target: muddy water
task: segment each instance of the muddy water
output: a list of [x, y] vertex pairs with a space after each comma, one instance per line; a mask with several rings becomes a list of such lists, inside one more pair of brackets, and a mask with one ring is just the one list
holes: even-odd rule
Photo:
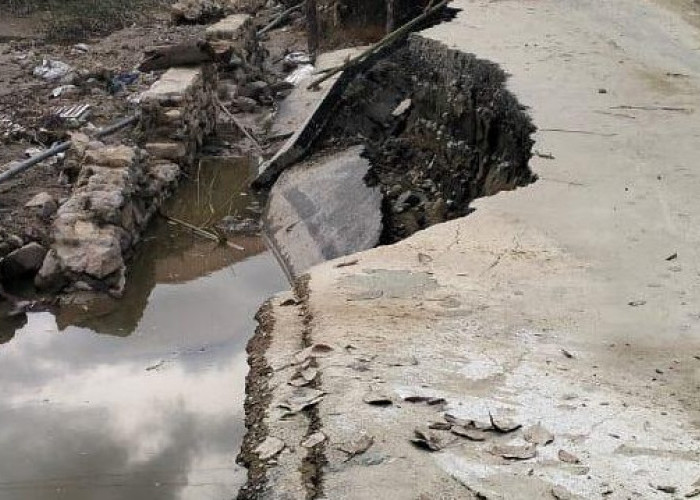
[[[288, 286], [281, 271], [258, 237], [237, 237], [231, 241], [245, 250], [221, 247], [161, 220], [155, 223], [134, 260], [125, 297], [119, 301], [79, 298], [58, 313], [31, 313], [23, 326], [0, 322], [0, 500], [42, 499], [233, 499], [245, 473], [234, 462], [244, 432], [243, 419], [244, 379], [247, 369], [245, 346], [255, 327], [253, 315], [264, 299]], [[205, 165], [167, 209], [169, 214], [196, 224], [256, 208], [254, 198], [245, 192], [246, 165]]]

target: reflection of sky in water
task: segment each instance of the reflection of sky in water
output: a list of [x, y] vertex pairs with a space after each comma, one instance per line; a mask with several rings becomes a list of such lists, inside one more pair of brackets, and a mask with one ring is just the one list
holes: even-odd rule
[[48, 313], [31, 314], [27, 325], [17, 332], [13, 340], [0, 346], [0, 500], [65, 498], [70, 499], [228, 499], [234, 497], [245, 475], [234, 463], [243, 432], [244, 377], [247, 370], [245, 345], [255, 326], [253, 316], [260, 304], [271, 294], [288, 286], [272, 257], [265, 253], [185, 284], [155, 286], [136, 330], [128, 337], [103, 336], [83, 328], [69, 327], [60, 332], [54, 317]]

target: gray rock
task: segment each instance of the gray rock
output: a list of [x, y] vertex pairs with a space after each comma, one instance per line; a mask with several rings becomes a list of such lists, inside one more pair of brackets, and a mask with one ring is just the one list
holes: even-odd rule
[[0, 273], [6, 279], [13, 279], [36, 273], [41, 268], [47, 251], [43, 246], [36, 242], [32, 242], [12, 252], [3, 259], [0, 263]]

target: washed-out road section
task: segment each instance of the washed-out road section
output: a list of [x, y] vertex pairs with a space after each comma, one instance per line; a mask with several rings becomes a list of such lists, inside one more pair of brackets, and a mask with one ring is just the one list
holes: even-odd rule
[[[258, 373], [268, 373], [247, 406], [252, 425], [246, 446], [253, 473], [243, 496], [265, 498], [415, 499], [420, 498], [669, 498], [694, 493], [700, 478], [700, 293], [697, 152], [700, 146], [700, 32], [689, 21], [693, 14], [647, 0], [503, 1], [496, 2], [457, 0], [451, 5], [463, 9], [455, 20], [419, 34], [498, 64], [511, 75], [509, 86], [539, 126], [532, 165], [540, 180], [531, 186], [476, 201], [471, 216], [433, 227], [395, 245], [379, 248], [315, 267], [297, 288], [296, 302], [285, 295], [272, 301], [260, 331], [269, 355], [255, 358]], [[445, 413], [481, 428], [490, 421], [511, 421], [524, 427], [505, 434], [492, 429], [469, 438], [433, 428], [420, 447], [411, 442], [416, 428], [445, 427]], [[291, 390], [289, 384], [311, 369], [319, 370], [308, 387]], [[552, 435], [546, 439], [528, 428], [539, 424]]]

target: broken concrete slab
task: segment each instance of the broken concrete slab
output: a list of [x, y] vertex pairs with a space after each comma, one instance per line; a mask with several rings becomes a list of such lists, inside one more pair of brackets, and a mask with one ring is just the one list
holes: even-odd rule
[[235, 14], [229, 16], [206, 28], [205, 35], [208, 40], [234, 40], [240, 35], [242, 30], [250, 23], [251, 17], [245, 14]]
[[[466, 10], [456, 20], [419, 35], [438, 41], [430, 49], [453, 46], [498, 63], [511, 75], [509, 86], [538, 123], [537, 148], [544, 153], [532, 161], [542, 179], [528, 188], [478, 200], [471, 216], [433, 227], [393, 246], [384, 246], [351, 257], [362, 265], [338, 268], [331, 262], [310, 269], [305, 304], [307, 342], [349, 346], [316, 360], [321, 374], [317, 386], [328, 394], [316, 408], [316, 427], [333, 443], [345, 442], [361, 432], [376, 437], [372, 450], [395, 458], [373, 468], [364, 467], [328, 445], [313, 474], [327, 498], [361, 499], [446, 498], [600, 498], [601, 494], [612, 497], [669, 498], [653, 485], [668, 485], [691, 494], [698, 469], [697, 375], [698, 319], [689, 312], [699, 299], [695, 234], [700, 210], [693, 138], [700, 133], [696, 112], [639, 109], [615, 110], [616, 105], [697, 108], [700, 68], [694, 53], [698, 31], [658, 2], [639, 0], [560, 2], [483, 1], [455, 0], [452, 5]], [[387, 392], [430, 386], [449, 402], [446, 410], [463, 420], [486, 421], [490, 412], [512, 418], [527, 428], [539, 423], [556, 436], [556, 446], [541, 446], [529, 461], [507, 461], [489, 452], [491, 439], [506, 443], [525, 435], [489, 433], [489, 442], [470, 442], [455, 436], [459, 444], [429, 454], [410, 445], [410, 430], [439, 416], [428, 406], [415, 404], [378, 408], [361, 403], [369, 381], [378, 377]], [[362, 290], [348, 279], [369, 269], [429, 273], [438, 286], [416, 293], [390, 294], [369, 281]], [[386, 356], [416, 359], [415, 364], [383, 365], [376, 360]], [[584, 464], [562, 462], [557, 450], [568, 449]], [[651, 307], [629, 308], [628, 302], [642, 295]], [[364, 291], [374, 300], [348, 300]], [[668, 73], [689, 74], [682, 83]], [[576, 357], [561, 356], [563, 346]], [[282, 319], [274, 325], [288, 333]], [[622, 454], [621, 443], [634, 448]], [[672, 266], [665, 258], [677, 253]]]
[[265, 215], [266, 233], [291, 276], [298, 277], [313, 265], [374, 247], [378, 244], [382, 229], [381, 196], [380, 188], [367, 186], [364, 179], [370, 167], [368, 161], [361, 157], [362, 147], [356, 147], [327, 157], [309, 160], [290, 169], [282, 175], [271, 191]]
[[[299, 82], [290, 95], [281, 103], [273, 124], [274, 135], [293, 134], [276, 154], [273, 158], [261, 165], [259, 174], [253, 183], [256, 188], [269, 187], [285, 169], [303, 157], [328, 120], [338, 98], [347, 84], [358, 69], [339, 73], [320, 85], [318, 89], [308, 90], [308, 86], [316, 75], [310, 74]], [[341, 64], [346, 60], [363, 51], [364, 47], [337, 50], [336, 51], [319, 55], [317, 59], [317, 66], [321, 69], [333, 67]]]

